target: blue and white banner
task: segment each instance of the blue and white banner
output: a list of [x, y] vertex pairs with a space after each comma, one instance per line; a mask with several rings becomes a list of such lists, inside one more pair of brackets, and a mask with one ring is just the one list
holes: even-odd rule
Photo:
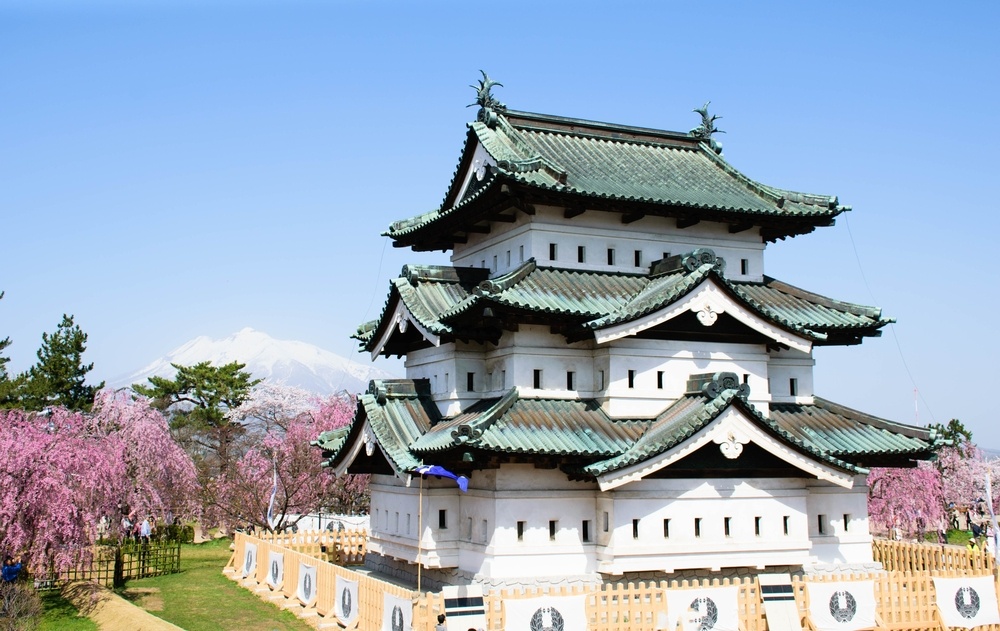
[[317, 594], [317, 586], [316, 582], [317, 574], [317, 568], [314, 566], [310, 566], [300, 562], [299, 569], [299, 578], [296, 596], [304, 605], [309, 606], [315, 601]]
[[359, 607], [358, 596], [358, 581], [354, 581], [338, 575], [336, 578], [336, 591], [335, 614], [339, 623], [345, 627], [351, 626], [358, 616]]
[[970, 628], [981, 625], [1000, 624], [1000, 617], [993, 575], [969, 577], [947, 578], [933, 577], [936, 594], [936, 602], [945, 626]]
[[581, 594], [572, 596], [543, 596], [532, 598], [504, 600], [504, 631], [583, 631], [589, 627], [586, 612], [586, 596]]
[[268, 558], [268, 571], [267, 582], [270, 587], [275, 590], [280, 589], [283, 582], [283, 553], [270, 551]]
[[818, 631], [855, 631], [876, 627], [876, 602], [874, 588], [874, 581], [838, 581], [836, 582], [806, 582], [806, 588], [808, 593], [810, 618]]
[[412, 627], [412, 602], [408, 599], [400, 598], [387, 593], [383, 593], [383, 610], [381, 631], [411, 631]]
[[676, 629], [679, 622], [683, 631], [739, 631], [738, 602], [738, 586], [666, 590], [667, 612], [669, 623], [669, 629]]
[[257, 556], [257, 544], [247, 542], [244, 545], [244, 555], [242, 567], [242, 577], [254, 576], [256, 572]]

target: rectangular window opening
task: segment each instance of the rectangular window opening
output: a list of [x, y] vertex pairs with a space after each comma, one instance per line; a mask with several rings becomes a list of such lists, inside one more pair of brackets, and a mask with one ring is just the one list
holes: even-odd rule
[[783, 516], [783, 534], [788, 536], [790, 531], [790, 516]]
[[821, 514], [817, 516], [817, 530], [818, 534], [822, 535], [826, 535], [826, 515]]
[[533, 374], [533, 387], [540, 390], [542, 381], [542, 369], [534, 369]]
[[635, 370], [629, 369], [627, 374], [628, 384], [628, 388], [631, 389], [635, 387]]
[[664, 371], [657, 371], [657, 389], [663, 389], [664, 385]]
[[607, 265], [611, 266], [615, 265], [615, 252], [614, 248], [607, 248]]
[[483, 543], [487, 542], [489, 537], [488, 520], [481, 520], [481, 529], [480, 538]]
[[789, 378], [789, 396], [797, 396], [798, 392], [797, 383], [797, 378]]
[[743, 376], [743, 384], [749, 384], [750, 373], [744, 373]]
[[512, 262], [511, 255], [511, 251], [507, 249], [506, 254], [506, 267], [510, 268]]
[[575, 390], [575, 373], [572, 371], [567, 371], [566, 376], [566, 386], [567, 390]]
[[601, 371], [597, 371], [595, 387], [596, 390], [604, 390], [605, 386], [605, 374], [603, 370], [599, 370]]
[[633, 539], [639, 539], [639, 525], [640, 519], [632, 519], [632, 533]]
[[663, 538], [670, 538], [670, 518], [666, 518], [662, 520], [663, 532]]
[[498, 259], [497, 255], [493, 255], [492, 260], [493, 266], [492, 264], [492, 269], [494, 272], [498, 270]]
[[519, 249], [519, 262], [524, 262], [524, 246], [520, 244]]
[[585, 263], [585, 246], [580, 245], [577, 249], [577, 258], [579, 263]]
[[744, 258], [745, 259], [741, 259], [741, 275], [749, 275], [749, 260]]
[[475, 372], [468, 372], [467, 377], [466, 389], [469, 393], [474, 391], [474, 378]]
[[756, 516], [754, 519], [755, 536], [761, 536], [761, 531], [762, 517]]
[[486, 268], [486, 260], [484, 259], [482, 260], [481, 261], [481, 268]]
[[473, 535], [473, 521], [472, 517], [467, 517], [467, 539], [471, 542]]
[[557, 257], [557, 243], [549, 243], [549, 261], [555, 261]]
[[526, 522], [524, 521], [516, 521], [517, 541], [523, 541], [525, 532], [525, 528]]
[[724, 536], [728, 537], [732, 537], [731, 527], [732, 517], [724, 517]]
[[694, 537], [701, 537], [701, 528], [702, 518], [694, 518]]
[[609, 520], [609, 514], [606, 510], [602, 514], [602, 529], [605, 533], [609, 532], [610, 523]]
[[642, 250], [634, 250], [634, 267], [642, 267]]
[[439, 509], [438, 514], [438, 525], [439, 529], [447, 529], [447, 509]]
[[506, 388], [506, 372], [505, 370], [501, 370], [501, 388]]
[[554, 541], [556, 539], [556, 535], [558, 528], [558, 520], [549, 520], [549, 539]]
[[581, 524], [581, 537], [583, 542], [591, 542], [591, 520], [583, 520]]
[[851, 515], [849, 514], [843, 514], [843, 527], [845, 532], [849, 532], [849, 526], [851, 519]]

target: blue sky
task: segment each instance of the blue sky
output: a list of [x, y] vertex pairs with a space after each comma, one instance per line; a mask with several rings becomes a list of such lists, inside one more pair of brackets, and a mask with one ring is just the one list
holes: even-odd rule
[[823, 397], [898, 421], [914, 422], [914, 387], [920, 388], [919, 422], [962, 419], [982, 446], [1000, 447], [1000, 427], [984, 390], [995, 377], [998, 343], [987, 325], [996, 315], [998, 199], [998, 7], [997, 3], [598, 2], [56, 2], [0, 2], [0, 212], [3, 218], [0, 335], [12, 337], [11, 369], [23, 370], [32, 363], [41, 338], [69, 312], [90, 336], [87, 355], [98, 381], [133, 371], [199, 334], [223, 338], [247, 326], [354, 357], [351, 335], [358, 323], [379, 315], [390, 279], [406, 262], [441, 263], [445, 257], [393, 249], [380, 234], [392, 221], [437, 207], [458, 161], [480, 68], [504, 84], [496, 96], [515, 109], [684, 131], [699, 123], [691, 109], [711, 99], [729, 162], [751, 177], [778, 187], [837, 196], [855, 209], [829, 228], [767, 247], [767, 274], [836, 298], [880, 306], [899, 323], [860, 346], [817, 351], [816, 390]]

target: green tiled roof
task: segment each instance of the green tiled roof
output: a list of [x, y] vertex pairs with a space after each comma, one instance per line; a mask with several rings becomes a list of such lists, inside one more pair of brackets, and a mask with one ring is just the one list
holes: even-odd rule
[[852, 459], [875, 452], [882, 456], [895, 455], [910, 455], [919, 457], [926, 452], [931, 441], [929, 430], [890, 422], [831, 402], [815, 396], [813, 404], [776, 403], [771, 405], [771, 416], [776, 424], [789, 434], [804, 442], [808, 442], [825, 453], [841, 458]]
[[482, 314], [486, 307], [508, 312], [516, 319], [529, 312], [536, 318], [549, 318], [563, 326], [591, 332], [644, 317], [677, 301], [706, 281], [714, 282], [734, 299], [767, 321], [819, 344], [857, 343], [862, 337], [879, 335], [877, 330], [893, 320], [882, 317], [879, 309], [830, 299], [766, 277], [763, 282], [729, 281], [709, 262], [688, 271], [645, 275], [538, 267], [532, 259], [524, 264], [506, 275], [474, 285], [456, 280], [437, 280], [429, 282], [412, 274], [393, 280], [388, 302], [378, 323], [362, 325], [366, 333], [357, 335], [363, 349], [372, 350], [374, 342], [390, 323], [386, 321], [400, 300], [426, 329], [437, 335], [453, 334], [466, 318]]
[[520, 399], [515, 388], [504, 397], [495, 401], [477, 415], [464, 414], [439, 424], [411, 446], [412, 451], [426, 458], [434, 452], [459, 447], [473, 447], [484, 451], [520, 454], [568, 455], [590, 457], [610, 456], [621, 452], [640, 436], [649, 424], [648, 420], [613, 420], [593, 401], [536, 399]]
[[[358, 429], [366, 420], [391, 465], [399, 472], [411, 471], [424, 462], [468, 469], [476, 467], [463, 461], [462, 455], [470, 451], [498, 458], [535, 458], [562, 459], [572, 469], [590, 476], [602, 475], [648, 460], [683, 443], [733, 405], [765, 432], [815, 460], [845, 471], [856, 471], [901, 454], [911, 459], [927, 459], [932, 446], [929, 431], [859, 413], [817, 397], [812, 405], [774, 404], [771, 419], [763, 416], [734, 389], [725, 390], [713, 398], [704, 393], [684, 395], [655, 418], [611, 419], [595, 400], [522, 399], [515, 388], [502, 397], [480, 401], [455, 416], [441, 419], [423, 381], [388, 380], [372, 382], [369, 392], [361, 397], [358, 414], [348, 432], [327, 432], [316, 443], [334, 465], [349, 453], [351, 441], [363, 440]], [[896, 458], [895, 465], [907, 462]]]
[[[480, 201], [497, 193], [503, 185], [516, 187], [530, 197], [532, 190], [548, 200], [555, 196], [587, 206], [600, 207], [601, 203], [618, 204], [619, 213], [625, 204], [644, 213], [719, 221], [746, 221], [773, 229], [765, 238], [769, 240], [811, 231], [815, 226], [832, 224], [833, 218], [845, 210], [835, 197], [792, 192], [761, 184], [742, 175], [706, 144], [686, 134], [520, 112], [509, 111], [499, 116], [497, 124], [471, 123], [462, 160], [440, 209], [394, 223], [385, 234], [395, 240], [397, 246], [411, 246], [421, 249], [436, 249], [441, 228], [460, 230], [461, 223], [484, 221], [479, 209]], [[479, 144], [487, 151], [496, 163], [474, 191], [457, 200], [461, 176], [470, 163], [472, 150]]]

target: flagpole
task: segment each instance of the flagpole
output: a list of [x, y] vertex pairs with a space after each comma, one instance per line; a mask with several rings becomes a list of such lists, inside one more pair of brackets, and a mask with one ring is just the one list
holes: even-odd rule
[[422, 566], [422, 537], [423, 533], [422, 522], [422, 498], [423, 476], [424, 475], [420, 474], [420, 478], [418, 498], [418, 546], [417, 563], [418, 567], [417, 584], [417, 591], [421, 592]]

